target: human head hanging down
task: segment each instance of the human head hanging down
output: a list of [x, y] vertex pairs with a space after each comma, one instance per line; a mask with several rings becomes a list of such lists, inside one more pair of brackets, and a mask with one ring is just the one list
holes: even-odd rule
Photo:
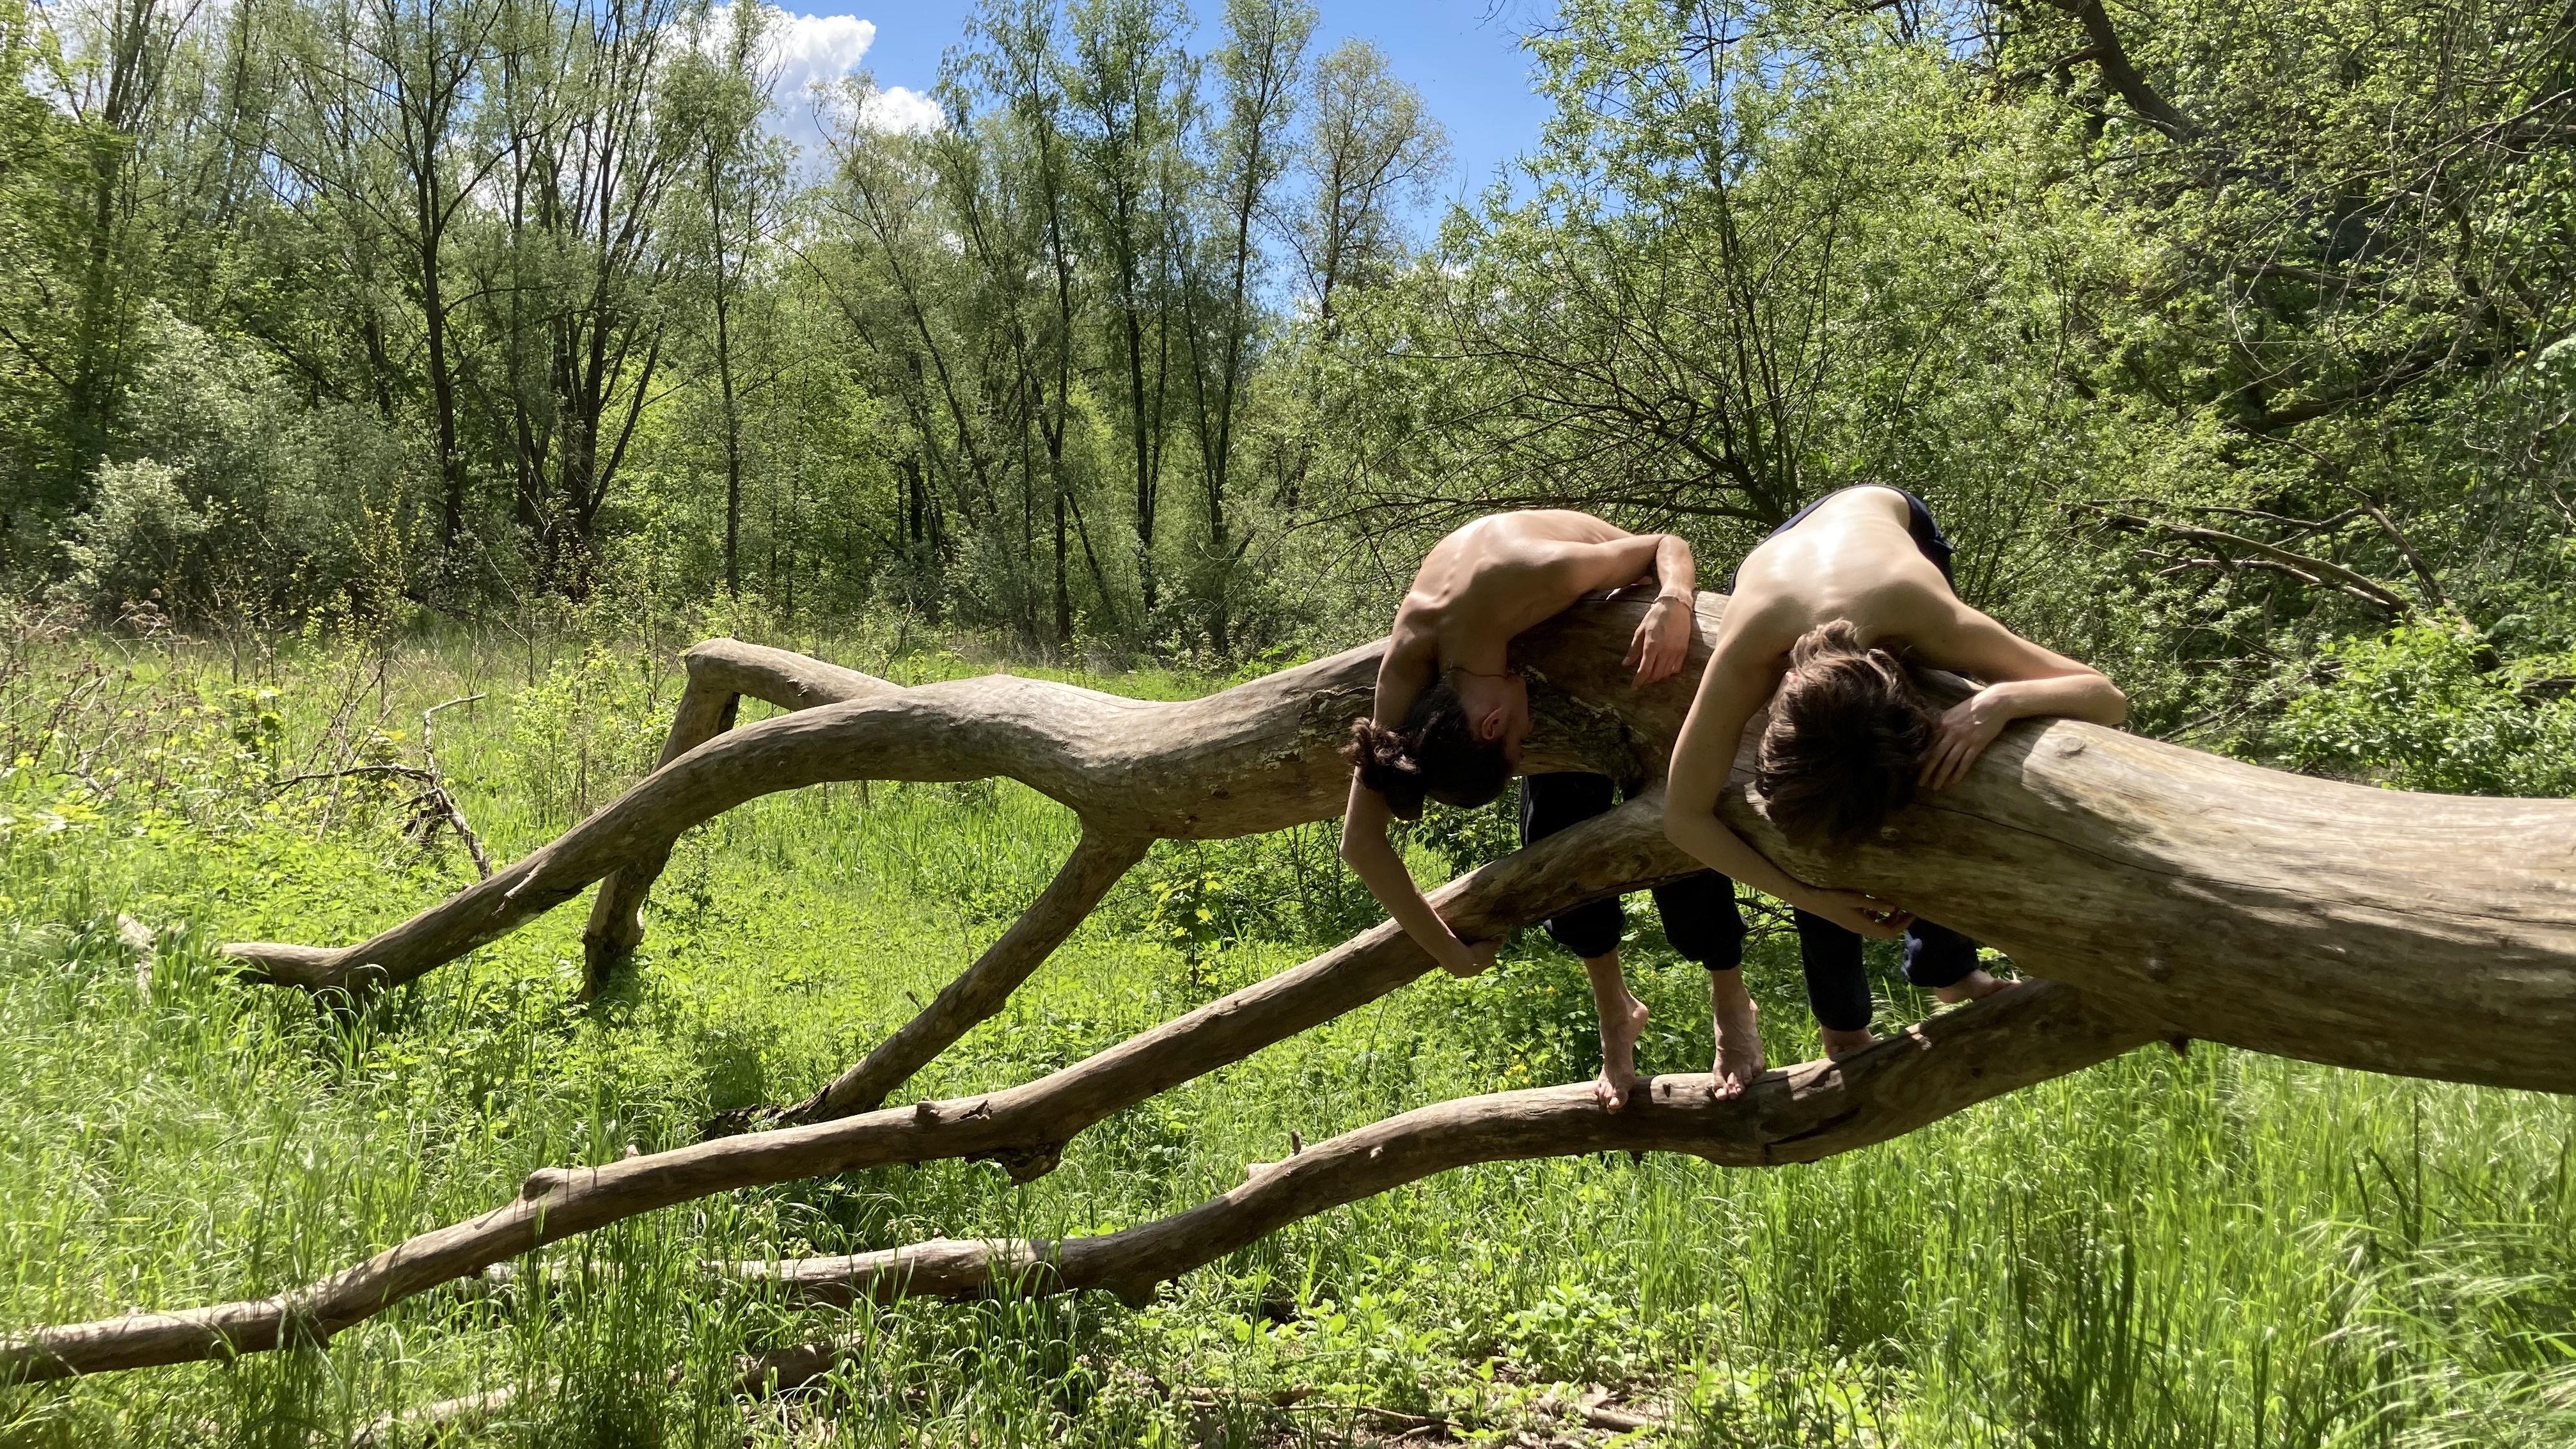
[[1770, 702], [1770, 719], [1757, 746], [1756, 784], [1769, 817], [1794, 844], [1846, 846], [1867, 838], [1916, 795], [1925, 762], [1939, 736], [1941, 713], [1926, 693], [1906, 648], [1865, 645], [1851, 620], [1835, 619], [1812, 628], [1791, 647], [1788, 668]]
[[[1398, 610], [1382, 662], [1371, 717], [1356, 724], [1344, 755], [1354, 768], [1341, 852], [1364, 883], [1430, 958], [1458, 976], [1472, 975], [1490, 964], [1499, 941], [1462, 941], [1424, 898], [1387, 837], [1391, 819], [1418, 819], [1428, 799], [1471, 808], [1497, 799], [1517, 771], [1530, 720], [1527, 688], [1507, 664], [1512, 639], [1592, 592], [1654, 580], [1657, 595], [1629, 646], [1627, 661], [1642, 686], [1677, 675], [1692, 639], [1696, 568], [1685, 541], [1670, 535], [1634, 535], [1584, 513], [1547, 509], [1477, 519], [1441, 540], [1427, 556]], [[1646, 1016], [1618, 976], [1614, 929], [1605, 964], [1588, 960], [1603, 1018], [1604, 1071], [1595, 1088], [1607, 1106], [1622, 1106], [1634, 1077], [1633, 1044]], [[1524, 806], [1544, 781], [1598, 780], [1606, 810], [1610, 783], [1596, 776], [1550, 776], [1532, 780]]]
[[1396, 819], [1418, 820], [1426, 798], [1461, 808], [1476, 808], [1499, 797], [1512, 779], [1529, 725], [1526, 687], [1517, 676], [1469, 675], [1463, 690], [1444, 675], [1416, 696], [1399, 726], [1390, 729], [1367, 717], [1356, 721], [1344, 753], [1362, 784], [1383, 796]]
[[[1796, 913], [1809, 992], [1829, 1056], [1867, 1046], [1874, 1005], [1861, 961], [1860, 937], [1906, 935], [1906, 975], [1947, 1002], [1985, 995], [2001, 985], [1977, 967], [1976, 944], [1893, 903], [1852, 891], [1819, 888], [1792, 876], [1727, 827], [1714, 811], [1749, 721], [1768, 704], [1771, 717], [1756, 745], [1756, 785], [1767, 817], [1794, 844], [1840, 849], [1867, 839], [1923, 789], [1940, 790], [1960, 781], [2006, 725], [2019, 718], [2056, 715], [2115, 725], [2125, 716], [2125, 696], [2096, 670], [2025, 640], [1959, 600], [1951, 584], [1952, 547], [1921, 500], [1899, 489], [1864, 484], [1829, 495], [1787, 520], [1747, 556], [1671, 762], [1665, 805], [1666, 834], [1696, 859], [1790, 904]], [[1737, 1094], [1762, 1070], [1762, 1049], [1751, 1001], [1717, 1005], [1718, 1059], [1712, 1087], [1720, 1097]], [[1976, 693], [1944, 711], [1931, 704], [1915, 671], [1918, 663], [1985, 681]]]

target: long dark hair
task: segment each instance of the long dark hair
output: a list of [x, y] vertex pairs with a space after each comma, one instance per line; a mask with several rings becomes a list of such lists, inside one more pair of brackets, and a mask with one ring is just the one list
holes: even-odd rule
[[1770, 703], [1771, 719], [1758, 745], [1756, 778], [1769, 818], [1795, 843], [1853, 844], [1865, 838], [1914, 797], [1921, 765], [1932, 744], [1939, 711], [1926, 696], [1904, 651], [1863, 645], [1851, 622], [1834, 621], [1810, 630], [1791, 648], [1791, 671]]
[[1513, 772], [1502, 744], [1479, 738], [1454, 687], [1443, 677], [1415, 698], [1400, 726], [1389, 730], [1366, 718], [1354, 722], [1350, 740], [1342, 752], [1364, 784], [1384, 796], [1397, 819], [1418, 820], [1426, 797], [1469, 809], [1499, 797]]

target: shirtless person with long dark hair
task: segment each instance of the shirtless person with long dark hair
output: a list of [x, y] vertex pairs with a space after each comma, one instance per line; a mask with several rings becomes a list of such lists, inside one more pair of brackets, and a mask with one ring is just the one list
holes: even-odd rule
[[[1341, 844], [1342, 856], [1412, 938], [1453, 975], [1472, 976], [1490, 965], [1500, 942], [1463, 942], [1425, 899], [1387, 838], [1389, 820], [1418, 818], [1426, 797], [1464, 808], [1498, 798], [1514, 773], [1530, 722], [1526, 685], [1508, 666], [1510, 640], [1592, 592], [1654, 580], [1657, 593], [1625, 656], [1640, 687], [1671, 678], [1684, 664], [1694, 629], [1695, 564], [1687, 543], [1672, 535], [1633, 535], [1580, 511], [1545, 510], [1489, 515], [1448, 534], [1426, 557], [1397, 614], [1379, 671], [1373, 716], [1356, 724], [1346, 755], [1355, 768]], [[1634, 1080], [1633, 1050], [1647, 1010], [1627, 989], [1619, 969], [1620, 906], [1615, 900], [1583, 906], [1548, 923], [1551, 932], [1583, 956], [1600, 1011], [1604, 1068], [1595, 1090], [1613, 1110], [1623, 1105]], [[1731, 886], [1696, 876], [1656, 892], [1674, 946], [1721, 974], [1740, 961], [1741, 921], [1734, 921], [1735, 954], [1720, 959], [1734, 907]], [[1523, 799], [1523, 838], [1533, 839], [1611, 807], [1612, 782], [1601, 776], [1567, 773], [1531, 777]]]
[[[1951, 548], [1921, 501], [1900, 489], [1861, 485], [1832, 494], [1785, 523], [1744, 560], [1710, 660], [1672, 756], [1665, 807], [1667, 836], [1697, 860], [1796, 907], [1826, 1051], [1836, 1056], [1869, 1044], [1868, 991], [1855, 936], [1908, 936], [1906, 974], [1948, 1002], [1984, 995], [2000, 985], [1976, 967], [1976, 947], [1967, 938], [1863, 893], [1812, 887], [1781, 870], [1718, 818], [1714, 811], [1748, 724], [1768, 703], [1770, 716], [1757, 750], [1757, 782], [1769, 817], [1792, 841], [1846, 844], [1865, 838], [1921, 788], [1940, 789], [1959, 781], [2006, 725], [2019, 718], [2060, 715], [2115, 726], [2125, 717], [2126, 696], [2097, 670], [2029, 642], [1958, 599], [1950, 580]], [[1714, 1089], [1719, 1097], [1740, 1093], [1763, 1067], [1758, 1034], [1737, 1035], [1721, 1011]], [[1913, 675], [1918, 663], [1970, 676], [1984, 687], [1947, 711], [1933, 706]], [[1815, 937], [1850, 940], [1841, 964], [1826, 964], [1820, 986]], [[1836, 1018], [1834, 1000], [1857, 1000]]]

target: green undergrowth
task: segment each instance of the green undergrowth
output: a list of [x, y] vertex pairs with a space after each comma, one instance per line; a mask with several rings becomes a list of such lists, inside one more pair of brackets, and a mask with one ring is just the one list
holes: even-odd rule
[[[384, 1416], [498, 1388], [518, 1397], [445, 1442], [503, 1445], [1058, 1445], [1610, 1441], [1574, 1409], [1589, 1391], [1662, 1421], [1627, 1442], [1763, 1446], [2551, 1446], [2576, 1441], [2576, 1110], [2546, 1097], [2385, 1079], [2207, 1048], [2153, 1049], [1824, 1164], [1750, 1173], [1674, 1158], [1583, 1157], [1462, 1170], [1299, 1224], [1131, 1309], [1106, 1296], [840, 1312], [710, 1293], [698, 1261], [863, 1250], [937, 1236], [1097, 1233], [1179, 1210], [1241, 1181], [1245, 1165], [1426, 1101], [1585, 1076], [1596, 1066], [1589, 1000], [1576, 965], [1533, 931], [1481, 980], [1438, 977], [1110, 1119], [1072, 1143], [1058, 1172], [1016, 1188], [989, 1164], [902, 1166], [710, 1197], [547, 1250], [554, 1292], [417, 1299], [321, 1348], [0, 1391], [0, 1439], [18, 1445], [351, 1443]], [[0, 705], [0, 1328], [264, 1295], [506, 1200], [529, 1170], [688, 1143], [716, 1111], [806, 1094], [926, 1002], [1047, 880], [1075, 837], [1066, 812], [1017, 785], [835, 785], [757, 801], [684, 838], [659, 889], [636, 966], [598, 1005], [577, 1009], [579, 904], [347, 1017], [227, 976], [216, 942], [355, 940], [473, 879], [455, 840], [407, 836], [404, 782], [358, 775], [277, 788], [292, 774], [419, 759], [422, 708], [480, 693], [436, 717], [437, 758], [498, 859], [529, 851], [649, 767], [678, 684], [670, 660], [602, 649], [539, 660], [462, 645], [375, 657], [312, 645], [251, 667], [179, 650], [126, 655], [60, 642], [13, 657]], [[927, 1097], [1024, 1082], [1314, 953], [1377, 917], [1317, 825], [1253, 841], [1161, 845], [1007, 1008], [904, 1090]], [[1706, 1068], [1705, 988], [1635, 901], [1630, 973], [1656, 1014], [1643, 1052], [1650, 1071]], [[737, 1354], [836, 1335], [859, 1345], [824, 1382], [765, 1402], [732, 1394]], [[1775, 1060], [1812, 1054], [1791, 941], [1767, 935], [1751, 963]], [[1407, 846], [1426, 880], [1509, 848], [1509, 819], [1492, 810], [1428, 822]], [[906, 682], [976, 672], [972, 659], [840, 656]], [[1165, 674], [1077, 682], [1175, 698], [1224, 682]], [[1930, 1009], [1878, 961], [1887, 1022]]]

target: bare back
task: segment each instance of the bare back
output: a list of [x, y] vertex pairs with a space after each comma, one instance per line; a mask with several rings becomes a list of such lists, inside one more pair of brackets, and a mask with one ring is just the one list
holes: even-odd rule
[[1715, 645], [1711, 669], [1725, 679], [1748, 715], [1766, 702], [1796, 641], [1816, 626], [1839, 620], [1853, 624], [1864, 643], [1906, 647], [1924, 663], [1991, 682], [2033, 679], [2094, 671], [2019, 637], [1958, 598], [1940, 567], [1927, 558], [1912, 534], [1909, 498], [1893, 488], [1862, 485], [1831, 495], [1795, 526], [1762, 542], [1741, 565], [1727, 616]]
[[1412, 686], [1389, 693], [1390, 678], [1382, 673], [1378, 714], [1382, 721], [1399, 720], [1413, 693], [1449, 666], [1491, 673], [1502, 671], [1511, 639], [1571, 606], [1589, 592], [1632, 584], [1653, 573], [1659, 537], [1634, 535], [1591, 515], [1571, 510], [1529, 510], [1481, 517], [1443, 538], [1425, 558], [1395, 617], [1389, 655], [1390, 670]]
[[1920, 647], [1952, 631], [1963, 608], [1940, 569], [1921, 551], [1912, 534], [1905, 495], [1884, 487], [1855, 487], [1829, 497], [1796, 526], [1765, 541], [1748, 555], [1738, 571], [1724, 635], [1738, 658], [1781, 662], [1797, 639], [1820, 624], [1836, 620], [1851, 621], [1866, 642], [1902, 642]]

